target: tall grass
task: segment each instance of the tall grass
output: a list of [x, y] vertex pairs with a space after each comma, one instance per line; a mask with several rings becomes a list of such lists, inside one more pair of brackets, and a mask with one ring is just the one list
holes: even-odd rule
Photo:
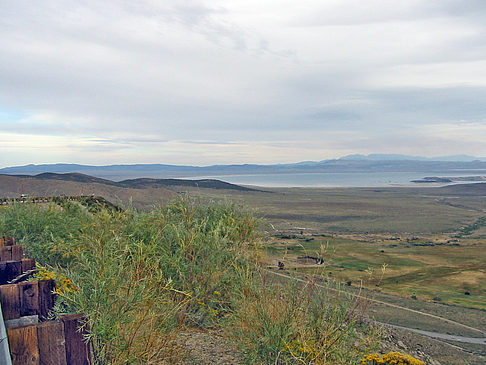
[[174, 364], [184, 361], [176, 340], [178, 331], [189, 326], [204, 327], [224, 327], [230, 337], [241, 350], [248, 364], [352, 364], [362, 353], [367, 337], [359, 333], [355, 320], [356, 308], [351, 300], [345, 298], [337, 299], [312, 285], [268, 282], [258, 262], [258, 221], [247, 211], [226, 203], [209, 203], [191, 199], [181, 199], [163, 208], [158, 208], [149, 213], [140, 213], [130, 209], [123, 211], [109, 210], [89, 211], [74, 205], [16, 206], [0, 211], [0, 235], [16, 235], [38, 261], [75, 283], [62, 292], [56, 312], [82, 312], [86, 317], [90, 335], [95, 347], [96, 361], [100, 364]]
[[19, 244], [24, 244], [27, 254], [38, 262], [43, 265], [53, 265], [66, 263], [61, 253], [52, 252], [53, 242], [63, 239], [67, 240], [72, 237], [78, 234], [82, 225], [86, 223], [92, 217], [86, 214], [80, 206], [72, 203], [66, 202], [65, 208], [61, 208], [56, 204], [41, 205], [25, 204], [18, 203], [8, 207], [3, 207], [0, 216], [0, 234], [6, 236], [12, 236], [16, 238]]
[[251, 364], [357, 364], [361, 354], [375, 348], [378, 333], [372, 328], [368, 328], [360, 322], [363, 307], [366, 303], [354, 300], [344, 292], [335, 293], [336, 289], [326, 285], [322, 286], [311, 279], [304, 283], [296, 280], [275, 281], [275, 277], [260, 271], [259, 281], [249, 280], [239, 293], [233, 316], [228, 319], [233, 336], [240, 345], [245, 356], [245, 362]]

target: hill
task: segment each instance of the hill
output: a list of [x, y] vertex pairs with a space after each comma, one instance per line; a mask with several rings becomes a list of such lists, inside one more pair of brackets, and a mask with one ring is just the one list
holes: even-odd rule
[[44, 196], [92, 194], [103, 197], [116, 204], [125, 204], [131, 200], [136, 207], [143, 207], [166, 203], [178, 193], [191, 189], [206, 189], [229, 190], [244, 192], [257, 190], [220, 181], [208, 179], [198, 180], [166, 179], [155, 179], [143, 178], [126, 180], [118, 182], [78, 173], [57, 174], [53, 173], [44, 173], [33, 176], [25, 175], [0, 175], [0, 197], [18, 197], [21, 193], [23, 185], [25, 193], [31, 196]]
[[80, 173], [68, 173], [64, 174], [50, 173], [39, 173], [41, 174], [30, 176], [32, 175], [12, 175], [21, 178], [33, 178], [39, 180], [53, 180], [68, 181], [72, 181], [86, 183], [99, 183], [108, 185], [117, 186], [117, 183], [110, 180], [95, 177], [87, 175]]
[[[42, 173], [34, 176], [26, 175], [11, 175], [13, 176], [19, 178], [23, 178], [39, 180], [47, 180], [70, 181], [82, 183], [95, 183], [126, 188], [143, 189], [152, 188], [171, 187], [175, 188], [180, 187], [188, 187], [232, 190], [245, 191], [256, 191], [256, 189], [249, 188], [213, 179], [190, 180], [186, 179], [161, 179], [145, 178], [129, 179], [117, 182], [106, 179], [99, 178], [79, 173], [67, 173], [63, 174], [51, 173]], [[5, 176], [11, 176], [9, 175], [2, 175]]]
[[69, 180], [38, 178], [23, 176], [25, 177], [0, 175], [0, 197], [19, 197], [23, 185], [25, 193], [32, 196], [80, 195], [80, 194], [101, 196], [113, 203], [119, 205], [125, 205], [132, 200], [135, 208], [141, 208], [165, 203], [175, 196], [176, 192], [170, 190], [165, 188], [151, 189], [135, 189], [116, 186], [99, 182], [84, 182]]
[[458, 184], [441, 187], [436, 190], [440, 193], [450, 195], [467, 195], [476, 196], [478, 195], [482, 196], [486, 196], [486, 183], [473, 183], [469, 184]]
[[466, 155], [454, 155], [435, 157], [430, 158], [430, 157], [415, 156], [396, 154], [371, 154], [367, 155], [357, 154], [343, 156], [340, 160], [365, 160], [372, 161], [370, 160], [379, 161], [396, 161], [400, 160], [419, 161], [438, 161], [461, 162], [468, 162], [481, 160], [485, 162], [486, 158], [482, 158]]
[[19, 175], [17, 174], [33, 175], [45, 173], [65, 174], [70, 173], [80, 173], [94, 177], [116, 181], [128, 179], [146, 178], [159, 179], [165, 178], [200, 177], [239, 174], [298, 173], [347, 172], [426, 172], [439, 171], [443, 173], [449, 171], [468, 173], [482, 171], [486, 171], [486, 161], [467, 156], [438, 157], [434, 159], [430, 159], [411, 156], [395, 155], [351, 155], [339, 159], [325, 160], [317, 162], [309, 161], [286, 164], [260, 165], [256, 164], [197, 166], [189, 166], [158, 164], [133, 164], [98, 166], [71, 164], [56, 164], [30, 165], [0, 168], [0, 174]]
[[150, 188], [169, 187], [175, 188], [186, 187], [200, 188], [219, 189], [243, 191], [258, 191], [258, 190], [237, 185], [218, 180], [212, 179], [191, 180], [177, 179], [163, 179], [141, 178], [133, 179], [125, 180], [115, 183], [119, 186], [142, 189]]

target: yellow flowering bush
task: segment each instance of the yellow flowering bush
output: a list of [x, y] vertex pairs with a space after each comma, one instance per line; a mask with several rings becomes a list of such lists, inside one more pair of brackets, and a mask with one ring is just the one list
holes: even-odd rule
[[214, 291], [213, 293], [216, 298], [211, 298], [211, 300], [207, 303], [200, 299], [195, 298], [195, 300], [199, 306], [201, 311], [210, 315], [210, 317], [217, 317], [220, 313], [221, 305], [220, 306], [221, 302], [219, 299], [222, 295], [220, 291]]
[[402, 365], [424, 365], [424, 362], [413, 357], [412, 356], [403, 354], [399, 352], [391, 352], [387, 354], [381, 355], [375, 353], [367, 355], [361, 360], [362, 365], [370, 365], [383, 364], [387, 365], [391, 364]]
[[61, 274], [42, 266], [38, 266], [38, 270], [34, 277], [37, 280], [49, 280], [53, 279], [56, 283], [56, 291], [55, 289], [56, 294], [63, 296], [70, 293], [74, 293], [79, 290], [77, 286], [72, 282], [72, 280]]
[[314, 341], [309, 341], [307, 342], [299, 340], [296, 340], [285, 344], [285, 350], [289, 351], [291, 355], [295, 358], [302, 358], [308, 361], [316, 360], [320, 360], [320, 359], [323, 354]]

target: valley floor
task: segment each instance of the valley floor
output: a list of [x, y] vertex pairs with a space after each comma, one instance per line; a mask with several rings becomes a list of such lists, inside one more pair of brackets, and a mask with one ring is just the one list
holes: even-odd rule
[[[161, 203], [179, 194], [190, 195], [212, 200], [229, 201], [249, 207], [262, 219], [261, 230], [266, 238], [263, 249], [267, 266], [275, 270], [281, 265], [284, 271], [303, 276], [315, 276], [333, 283], [352, 293], [360, 293], [371, 299], [368, 314], [377, 321], [403, 327], [467, 337], [485, 337], [486, 325], [486, 192], [476, 187], [472, 192], [462, 186], [456, 188], [263, 188], [255, 190], [234, 190], [180, 186], [166, 190], [146, 189], [133, 189], [132, 204], [141, 209], [148, 209], [155, 202]], [[438, 359], [444, 364], [485, 364], [486, 345], [465, 343], [429, 337], [394, 327], [390, 332], [390, 348], [422, 351]], [[103, 186], [99, 193], [115, 203], [128, 204], [115, 188]], [[220, 336], [210, 333], [188, 336], [188, 343], [194, 343]], [[443, 317], [444, 321], [421, 313]], [[132, 194], [130, 189], [123, 194]]]
[[[346, 188], [324, 189], [284, 188], [251, 193], [221, 192], [198, 190], [190, 193], [216, 199], [229, 199], [251, 207], [265, 220], [263, 228], [268, 238], [265, 244], [267, 266], [277, 269], [279, 264], [290, 272], [306, 276], [316, 275], [326, 280], [331, 280], [351, 291], [365, 293], [368, 297], [391, 305], [371, 303], [368, 314], [379, 322], [416, 329], [454, 335], [485, 338], [486, 327], [486, 193], [471, 195], [431, 188]], [[426, 353], [446, 364], [485, 364], [486, 344], [466, 344], [455, 341], [433, 338], [394, 327], [390, 332], [395, 340], [395, 348], [407, 341], [414, 349], [426, 348]], [[398, 308], [393, 306], [409, 308], [414, 311], [435, 315], [466, 326], [458, 325]], [[483, 332], [468, 329], [467, 325]]]

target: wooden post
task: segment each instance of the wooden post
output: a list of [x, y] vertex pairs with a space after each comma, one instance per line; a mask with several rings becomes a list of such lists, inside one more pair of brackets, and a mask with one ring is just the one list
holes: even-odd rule
[[7, 274], [7, 280], [10, 281], [12, 280], [18, 276], [22, 273], [21, 262], [19, 261], [9, 261], [11, 262], [7, 262], [6, 268]]
[[64, 330], [66, 342], [65, 344], [66, 348], [66, 355], [67, 363], [71, 365], [90, 365], [90, 355], [89, 344], [84, 342], [83, 336], [83, 332], [79, 330], [80, 323], [80, 319], [84, 317], [80, 314], [65, 316], [61, 318], [64, 324]]
[[21, 305], [21, 316], [37, 315], [39, 312], [39, 289], [38, 282], [36, 281], [34, 282], [22, 282], [18, 284], [19, 288], [19, 292]]
[[21, 245], [13, 245], [15, 246], [11, 246], [11, 260], [15, 261], [19, 261], [23, 259], [24, 257], [24, 253], [23, 246]]
[[30, 326], [11, 328], [7, 329], [10, 351], [13, 365], [39, 365], [39, 354], [37, 330], [36, 325], [30, 325]]
[[42, 280], [38, 282], [39, 288], [39, 313], [38, 313], [40, 317], [45, 319], [48, 315], [50, 310], [54, 307], [56, 296], [54, 292], [56, 285], [54, 280]]
[[16, 319], [20, 317], [20, 306], [21, 308], [20, 300], [19, 289], [18, 285], [14, 284], [7, 285], [0, 285], [0, 297], [4, 320]]
[[25, 272], [34, 269], [36, 266], [35, 260], [33, 259], [28, 258], [24, 258], [21, 260], [22, 264], [22, 272]]
[[64, 325], [62, 321], [57, 320], [40, 323], [37, 326], [38, 343], [40, 359], [40, 365], [68, 365], [72, 363], [67, 363], [65, 341]]
[[7, 261], [5, 262], [0, 262], [0, 285], [7, 284], [7, 283], [15, 278], [22, 273], [22, 270], [21, 261]]
[[13, 246], [2, 246], [4, 247], [0, 247], [0, 261], [11, 261], [12, 259], [12, 247], [15, 247]]
[[7, 275], [7, 263], [6, 261], [2, 261], [1, 263], [0, 261], [0, 285], [7, 284], [8, 280]]
[[0, 247], [0, 261], [18, 261], [22, 259], [23, 257], [23, 246], [17, 245], [13, 245], [15, 246], [6, 246]]
[[4, 238], [5, 240], [5, 245], [7, 246], [11, 246], [15, 245], [16, 240], [15, 239], [14, 237], [6, 237]]

